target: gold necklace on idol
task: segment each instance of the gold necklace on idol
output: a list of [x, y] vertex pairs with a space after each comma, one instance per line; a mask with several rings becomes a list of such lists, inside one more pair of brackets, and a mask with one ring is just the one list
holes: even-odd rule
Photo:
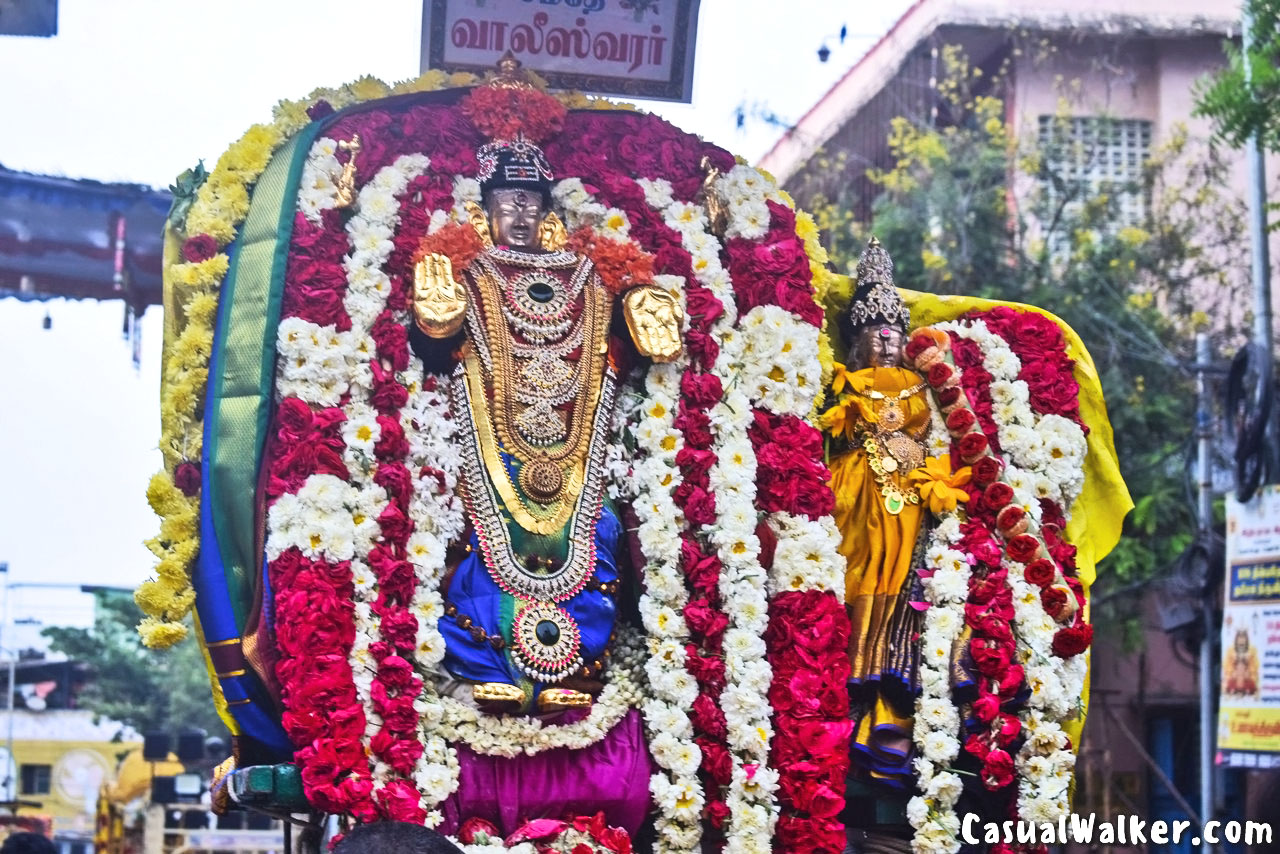
[[[529, 270], [509, 277], [483, 255], [472, 268], [480, 319], [472, 325], [494, 400], [490, 409], [474, 357], [466, 365], [482, 454], [494, 485], [516, 523], [534, 533], [550, 534], [561, 530], [571, 514], [582, 485], [590, 435], [600, 395], [611, 304], [603, 288], [585, 286], [593, 280], [591, 262], [562, 252], [553, 257], [505, 252], [499, 259]], [[493, 437], [495, 431], [503, 449], [521, 463], [516, 480], [529, 503], [515, 493]], [[550, 264], [567, 268], [566, 260], [577, 266], [567, 288], [558, 278], [540, 271]], [[571, 312], [580, 294], [583, 308], [576, 319]], [[574, 403], [567, 422], [558, 406]], [[566, 359], [576, 349], [580, 355], [575, 362]], [[516, 332], [529, 344], [516, 340]]]
[[919, 505], [921, 499], [914, 490], [901, 488], [891, 477], [895, 471], [909, 472], [923, 465], [925, 453], [922, 443], [905, 433], [906, 415], [901, 404], [923, 390], [925, 386], [923, 382], [889, 395], [875, 390], [853, 392], [858, 396], [871, 400], [876, 416], [875, 425], [868, 425], [863, 440], [863, 445], [868, 457], [868, 464], [879, 487], [887, 512], [897, 516], [908, 505]]

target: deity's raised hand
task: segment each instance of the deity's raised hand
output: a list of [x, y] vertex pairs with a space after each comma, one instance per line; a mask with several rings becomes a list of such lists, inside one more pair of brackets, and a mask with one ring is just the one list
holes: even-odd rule
[[455, 280], [450, 259], [441, 254], [430, 254], [419, 260], [414, 269], [413, 310], [416, 325], [428, 336], [434, 338], [447, 338], [457, 333], [465, 320], [467, 305], [467, 295], [464, 286]]
[[642, 285], [631, 289], [623, 297], [624, 315], [633, 340], [639, 352], [659, 363], [673, 362], [682, 353], [681, 328], [685, 313], [674, 295], [655, 285]]

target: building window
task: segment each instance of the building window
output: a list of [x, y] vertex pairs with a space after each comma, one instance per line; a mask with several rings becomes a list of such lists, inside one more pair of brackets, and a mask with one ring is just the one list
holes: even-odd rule
[[1112, 233], [1128, 226], [1140, 227], [1145, 225], [1150, 205], [1150, 192], [1144, 177], [1144, 166], [1151, 152], [1152, 122], [1144, 120], [1097, 117], [1065, 117], [1042, 115], [1039, 119], [1039, 143], [1044, 156], [1040, 180], [1044, 205], [1041, 217], [1043, 226], [1054, 229], [1049, 235], [1054, 254], [1066, 250], [1070, 236], [1053, 225], [1064, 220], [1077, 222], [1085, 202], [1099, 199], [1104, 193], [1112, 203], [1108, 206], [1109, 220], [1097, 224], [1097, 231]]
[[46, 795], [51, 793], [51, 765], [22, 764], [20, 772], [21, 776], [21, 793], [25, 795]]

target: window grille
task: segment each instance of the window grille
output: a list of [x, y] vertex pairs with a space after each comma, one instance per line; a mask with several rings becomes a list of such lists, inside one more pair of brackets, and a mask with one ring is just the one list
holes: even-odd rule
[[[1152, 122], [1144, 120], [1097, 117], [1061, 117], [1042, 115], [1039, 119], [1039, 143], [1044, 156], [1040, 179], [1043, 205], [1042, 220], [1045, 227], [1051, 227], [1056, 213], [1061, 207], [1062, 219], [1076, 220], [1086, 202], [1106, 194], [1111, 202], [1107, 209], [1111, 217], [1095, 226], [1099, 232], [1113, 233], [1127, 226], [1141, 227], [1145, 224], [1150, 206], [1150, 192], [1144, 179], [1143, 168], [1151, 152]], [[1059, 255], [1067, 250], [1070, 236], [1058, 226], [1049, 236], [1053, 253]]]

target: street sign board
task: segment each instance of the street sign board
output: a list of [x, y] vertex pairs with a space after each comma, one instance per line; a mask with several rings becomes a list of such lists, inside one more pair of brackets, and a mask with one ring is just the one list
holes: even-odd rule
[[1255, 768], [1280, 768], [1280, 485], [1264, 486], [1250, 502], [1242, 504], [1229, 495], [1227, 499], [1226, 565], [1222, 636], [1222, 658], [1218, 732], [1218, 763], [1234, 767]]
[[691, 102], [696, 29], [699, 0], [424, 0], [421, 52], [421, 69], [490, 71], [508, 49], [528, 68], [546, 79], [552, 87], [639, 98]]
[[0, 0], [0, 35], [51, 37], [57, 34], [57, 0]]

